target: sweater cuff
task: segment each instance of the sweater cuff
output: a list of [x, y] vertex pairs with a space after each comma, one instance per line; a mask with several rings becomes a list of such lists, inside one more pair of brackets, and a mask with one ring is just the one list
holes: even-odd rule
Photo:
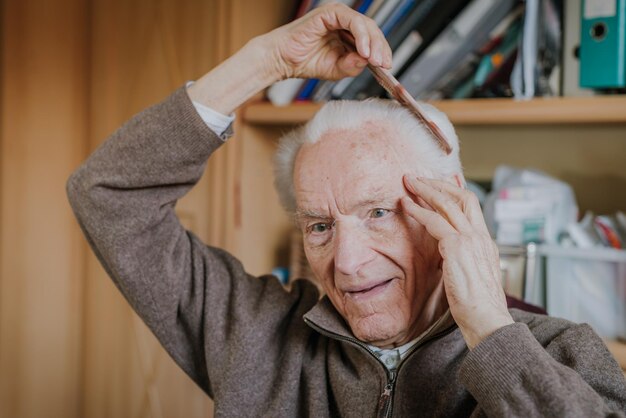
[[482, 341], [468, 353], [461, 366], [459, 373], [460, 381], [478, 401], [501, 398], [522, 387], [525, 374], [529, 372], [529, 368], [533, 364], [537, 364], [537, 360], [549, 355], [532, 334], [525, 323], [515, 323], [500, 328]]
[[158, 118], [160, 128], [168, 134], [163, 135], [167, 142], [161, 145], [171, 150], [173, 155], [194, 160], [210, 154], [225, 142], [212, 130], [206, 124], [200, 116], [187, 93], [186, 87], [182, 86], [174, 92], [160, 104], [148, 109], [149, 119]]

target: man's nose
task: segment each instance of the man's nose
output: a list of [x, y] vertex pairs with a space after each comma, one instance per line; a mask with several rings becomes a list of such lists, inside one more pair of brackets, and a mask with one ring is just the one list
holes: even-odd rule
[[344, 224], [337, 222], [336, 226], [335, 235], [334, 261], [336, 271], [344, 275], [356, 275], [362, 267], [369, 262], [375, 257], [375, 252], [371, 247], [371, 241], [365, 231], [361, 231], [358, 225]]

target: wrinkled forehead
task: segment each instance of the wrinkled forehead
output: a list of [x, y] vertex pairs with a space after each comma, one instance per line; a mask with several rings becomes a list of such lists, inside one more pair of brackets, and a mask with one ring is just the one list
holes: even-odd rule
[[330, 130], [316, 142], [303, 145], [297, 156], [294, 171], [294, 186], [298, 207], [313, 202], [333, 200], [340, 206], [349, 206], [356, 199], [365, 199], [375, 195], [381, 195], [381, 191], [389, 190], [389, 195], [396, 195], [402, 192], [402, 175], [406, 173], [414, 173], [416, 168], [416, 148], [409, 139], [400, 137], [398, 131], [392, 126], [383, 122], [369, 122], [355, 129]]
[[414, 141], [401, 135], [398, 129], [386, 121], [382, 120], [372, 120], [364, 123], [355, 128], [345, 129], [332, 129], [323, 134], [316, 143], [305, 143], [296, 157], [296, 173], [300, 170], [311, 172], [323, 167], [333, 166], [338, 170], [345, 171], [358, 168], [363, 170], [387, 165], [407, 169], [413, 169], [417, 160], [417, 148]]

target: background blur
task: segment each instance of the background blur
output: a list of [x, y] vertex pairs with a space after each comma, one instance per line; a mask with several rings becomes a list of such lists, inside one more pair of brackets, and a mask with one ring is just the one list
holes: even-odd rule
[[[287, 20], [290, 11], [271, 7], [272, 19], [258, 19], [259, 12], [249, 8], [250, 2], [221, 0], [2, 0], [1, 5], [1, 50], [0, 247], [0, 418], [49, 417], [212, 417], [212, 402], [173, 363], [133, 313], [98, 264], [82, 236], [65, 197], [65, 182], [69, 175], [92, 150], [129, 117], [145, 107], [161, 100], [188, 80], [198, 78], [251, 37]], [[179, 211], [185, 223], [207, 242], [231, 248], [225, 224], [226, 199], [209, 201], [209, 195], [223, 196], [232, 153], [227, 145], [216, 155], [200, 185], [180, 204]]]
[[[1, 0], [0, 90], [0, 418], [81, 417], [212, 417], [212, 403], [174, 364], [134, 314], [99, 265], [82, 236], [65, 198], [65, 181], [73, 170], [113, 131], [136, 112], [160, 100], [188, 80], [195, 80], [254, 36], [288, 21], [293, 8], [290, 0]], [[279, 212], [269, 179], [272, 170], [264, 157], [272, 152], [274, 140], [286, 127], [244, 125], [238, 116], [237, 135], [213, 157], [199, 186], [177, 207], [182, 221], [206, 242], [223, 247], [241, 257], [252, 273], [267, 272], [275, 264], [279, 237], [257, 252], [263, 243], [251, 238], [271, 236], [265, 232], [289, 229], [282, 215], [262, 216]], [[574, 185], [581, 208], [607, 213], [626, 206], [625, 136], [623, 123], [609, 126], [470, 126], [458, 128], [464, 144], [463, 158], [468, 177], [488, 179], [499, 163], [540, 168]]]

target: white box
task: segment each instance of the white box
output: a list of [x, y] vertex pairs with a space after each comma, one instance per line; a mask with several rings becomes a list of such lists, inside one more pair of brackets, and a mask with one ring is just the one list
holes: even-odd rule
[[569, 248], [541, 245], [537, 251], [545, 261], [546, 309], [551, 316], [560, 317], [579, 323], [589, 323], [602, 338], [617, 339], [626, 339], [626, 251], [607, 248], [593, 248], [589, 249]]

